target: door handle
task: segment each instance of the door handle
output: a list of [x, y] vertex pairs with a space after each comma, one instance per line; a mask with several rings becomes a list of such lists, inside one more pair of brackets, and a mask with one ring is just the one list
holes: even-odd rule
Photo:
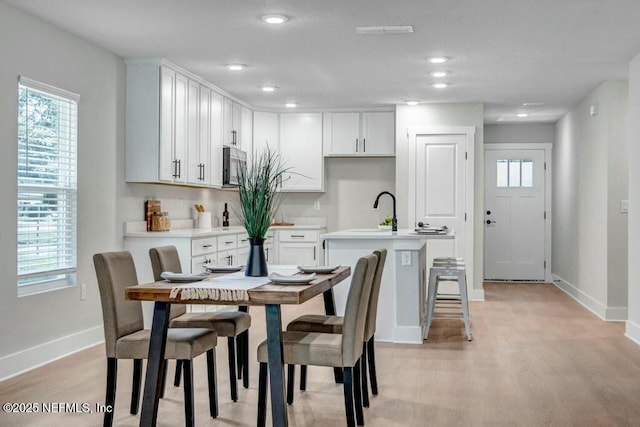
[[487, 220], [486, 219], [486, 224], [489, 225], [497, 223], [497, 221]]

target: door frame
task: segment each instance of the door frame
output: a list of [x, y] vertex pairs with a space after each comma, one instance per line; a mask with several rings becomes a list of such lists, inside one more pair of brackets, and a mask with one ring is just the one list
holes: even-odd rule
[[484, 293], [481, 280], [476, 284], [474, 273], [474, 243], [475, 239], [474, 232], [474, 198], [475, 190], [474, 186], [475, 172], [475, 139], [476, 127], [472, 126], [419, 126], [407, 128], [407, 137], [409, 142], [408, 187], [408, 212], [409, 226], [414, 228], [416, 221], [416, 195], [417, 187], [416, 183], [417, 175], [416, 167], [417, 159], [417, 147], [415, 143], [417, 136], [448, 135], [463, 135], [465, 139], [465, 149], [466, 155], [465, 170], [465, 212], [466, 216], [465, 227], [465, 244], [464, 255], [466, 267], [467, 285], [470, 298], [476, 300], [484, 300]]
[[[484, 151], [521, 150], [544, 150], [545, 168], [545, 198], [544, 196], [546, 218], [545, 225], [545, 259], [546, 263], [545, 274], [545, 283], [552, 283], [552, 222], [552, 155], [553, 143], [484, 143]], [[486, 200], [486, 189], [488, 184], [486, 181], [486, 172], [483, 177], [485, 192], [483, 196]], [[484, 237], [483, 248], [483, 252], [486, 242], [486, 237]]]

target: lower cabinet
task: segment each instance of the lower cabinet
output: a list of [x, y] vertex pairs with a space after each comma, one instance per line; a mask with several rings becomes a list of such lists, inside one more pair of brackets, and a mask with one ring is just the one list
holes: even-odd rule
[[285, 265], [322, 265], [324, 257], [322, 256], [319, 235], [325, 231], [314, 229], [288, 229], [276, 231], [277, 249], [277, 263]]

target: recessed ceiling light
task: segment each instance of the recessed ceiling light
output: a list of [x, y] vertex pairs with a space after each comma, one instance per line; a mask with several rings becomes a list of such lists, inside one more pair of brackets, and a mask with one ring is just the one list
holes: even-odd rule
[[242, 64], [228, 64], [227, 63], [226, 68], [232, 71], [240, 71], [245, 69], [246, 67], [246, 65]]
[[436, 83], [432, 85], [435, 88], [439, 89], [443, 89], [448, 87], [448, 84], [446, 83]]
[[429, 57], [428, 60], [431, 63], [435, 64], [439, 64], [447, 62], [450, 58], [442, 56], [442, 57], [437, 56], [435, 57]]
[[432, 76], [438, 78], [440, 78], [448, 76], [451, 73], [447, 71], [434, 71], [429, 74]]
[[407, 101], [406, 104], [410, 106], [414, 106], [418, 104], [418, 102], [416, 101]]
[[287, 108], [293, 108], [297, 107], [297, 104], [295, 103], [286, 103], [285, 106]]
[[287, 22], [289, 18], [287, 16], [281, 15], [265, 15], [260, 18], [265, 22], [271, 24], [282, 24]]
[[273, 92], [277, 89], [276, 88], [275, 86], [263, 86], [262, 89], [262, 91], [267, 92]]
[[528, 117], [528, 114], [526, 113], [517, 113], [517, 117], [521, 118], [525, 118]]

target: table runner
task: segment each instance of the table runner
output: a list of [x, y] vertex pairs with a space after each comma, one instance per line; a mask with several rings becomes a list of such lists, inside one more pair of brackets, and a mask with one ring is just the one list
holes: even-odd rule
[[[272, 281], [267, 277], [247, 277], [243, 271], [232, 273], [207, 279], [203, 281], [188, 283], [173, 287], [170, 294], [170, 298], [184, 300], [209, 300], [232, 301], [246, 301], [249, 299], [248, 290], [270, 283]], [[288, 265], [271, 265], [268, 268], [271, 273], [276, 273], [282, 275], [291, 276], [300, 272], [296, 266]]]

